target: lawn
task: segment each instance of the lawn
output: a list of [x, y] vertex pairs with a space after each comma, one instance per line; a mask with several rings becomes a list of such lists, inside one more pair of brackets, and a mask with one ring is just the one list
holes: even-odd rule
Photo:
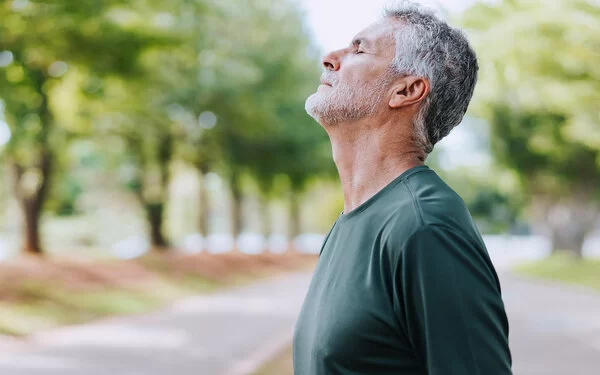
[[274, 358], [262, 367], [256, 372], [252, 375], [293, 375], [293, 359], [292, 348], [291, 346], [285, 349]]
[[518, 274], [584, 286], [600, 290], [600, 260], [578, 259], [565, 255], [555, 255], [543, 260], [521, 265], [515, 268], [515, 272]]
[[317, 257], [292, 253], [277, 255], [272, 254], [248, 255], [233, 252], [217, 255], [203, 253], [198, 255], [170, 254], [152, 254], [134, 260], [78, 261], [57, 258], [39, 259], [27, 257], [0, 264], [0, 334], [20, 337], [58, 326], [81, 323], [108, 316], [149, 312], [176, 300], [190, 295], [208, 293], [293, 270], [308, 269], [314, 265]]

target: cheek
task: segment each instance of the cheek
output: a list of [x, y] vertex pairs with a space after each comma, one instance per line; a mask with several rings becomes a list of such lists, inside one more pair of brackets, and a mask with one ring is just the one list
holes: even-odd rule
[[363, 60], [364, 58], [360, 56], [355, 56], [354, 60], [349, 59], [346, 63], [345, 69], [340, 70], [339, 78], [341, 83], [348, 85], [363, 85], [377, 78], [378, 74], [380, 74], [374, 64], [370, 64], [366, 61]]
[[356, 87], [363, 84], [364, 78], [357, 72], [348, 70], [345, 73], [340, 75], [339, 78], [338, 84], [335, 88], [338, 86], [343, 87], [347, 87], [351, 88]]

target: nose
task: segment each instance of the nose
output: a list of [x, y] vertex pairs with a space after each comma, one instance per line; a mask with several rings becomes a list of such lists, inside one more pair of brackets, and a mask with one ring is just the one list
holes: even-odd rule
[[323, 56], [322, 60], [322, 64], [326, 70], [332, 71], [336, 71], [339, 70], [340, 66], [341, 57], [340, 54], [341, 50], [337, 50]]

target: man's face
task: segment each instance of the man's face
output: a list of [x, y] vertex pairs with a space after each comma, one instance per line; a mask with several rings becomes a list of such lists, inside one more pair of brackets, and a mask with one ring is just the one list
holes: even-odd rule
[[352, 121], [371, 116], [386, 103], [387, 92], [392, 82], [390, 68], [395, 52], [395, 41], [393, 37], [393, 30], [400, 26], [393, 20], [385, 19], [370, 26], [357, 35], [349, 47], [335, 51], [323, 57], [323, 63], [325, 70], [321, 78], [322, 85], [306, 100], [306, 112], [323, 125], [331, 125], [346, 121]]

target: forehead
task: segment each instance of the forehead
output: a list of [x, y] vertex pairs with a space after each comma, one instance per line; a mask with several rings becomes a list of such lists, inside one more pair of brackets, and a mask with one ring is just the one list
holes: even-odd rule
[[354, 40], [359, 40], [365, 44], [375, 48], [381, 52], [388, 51], [391, 53], [395, 53], [395, 44], [394, 33], [402, 26], [401, 23], [393, 19], [385, 18], [370, 25], [358, 33], [354, 38]]

